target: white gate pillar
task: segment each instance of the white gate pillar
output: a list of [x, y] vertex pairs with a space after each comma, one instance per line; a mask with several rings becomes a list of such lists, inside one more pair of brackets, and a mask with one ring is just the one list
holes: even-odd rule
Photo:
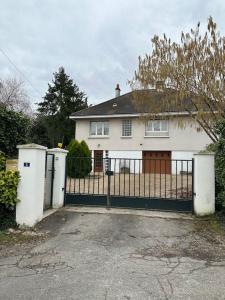
[[35, 144], [28, 144], [26, 145], [20, 145], [16, 147], [20, 150], [19, 151], [18, 170], [20, 175], [20, 179], [17, 192], [20, 202], [16, 206], [16, 221], [19, 225], [23, 225], [32, 227], [39, 221], [42, 219], [43, 215], [44, 191], [45, 173], [46, 147]]
[[199, 153], [194, 155], [194, 210], [195, 214], [199, 216], [209, 215], [215, 213], [215, 174], [214, 157], [214, 153]]
[[59, 208], [63, 206], [64, 202], [64, 192], [65, 176], [66, 158], [68, 151], [63, 149], [57, 148], [53, 148], [55, 149], [49, 149], [46, 151], [50, 154], [54, 154], [54, 175], [53, 186], [52, 207], [55, 208]]

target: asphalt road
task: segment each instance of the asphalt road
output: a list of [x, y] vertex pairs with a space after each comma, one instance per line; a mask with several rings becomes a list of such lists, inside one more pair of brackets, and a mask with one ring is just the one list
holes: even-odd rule
[[174, 220], [128, 215], [85, 214], [61, 211], [47, 218], [38, 227], [38, 231], [49, 231], [48, 237], [38, 244], [22, 247], [17, 252], [13, 251], [0, 258], [0, 299], [86, 299], [171, 299], [225, 299], [225, 238], [220, 232], [215, 233], [203, 223], [190, 220]]

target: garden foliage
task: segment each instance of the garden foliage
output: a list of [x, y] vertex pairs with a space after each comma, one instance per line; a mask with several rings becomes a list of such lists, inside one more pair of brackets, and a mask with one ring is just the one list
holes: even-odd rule
[[72, 139], [67, 147], [68, 152], [69, 151], [67, 159], [67, 170], [68, 176], [72, 177], [73, 178], [82, 178], [86, 176], [91, 172], [92, 168], [91, 152], [88, 147], [88, 146], [85, 141], [78, 142], [77, 140], [73, 139], [73, 141]]
[[0, 151], [4, 152], [7, 157], [13, 157], [17, 156], [17, 150], [16, 146], [20, 144], [26, 144], [29, 140], [29, 133], [31, 121], [30, 118], [22, 113], [7, 109], [7, 108], [1, 105], [0, 106]]
[[13, 207], [14, 207], [19, 200], [18, 201], [17, 194], [17, 189], [19, 181], [19, 172], [17, 171], [6, 170], [5, 167], [6, 162], [4, 154], [1, 151], [0, 156], [0, 204], [1, 206], [5, 206], [6, 208]]

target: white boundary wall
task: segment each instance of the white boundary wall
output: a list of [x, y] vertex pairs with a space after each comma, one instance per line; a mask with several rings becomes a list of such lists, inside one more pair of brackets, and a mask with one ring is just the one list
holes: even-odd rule
[[194, 193], [195, 191], [194, 200], [194, 211], [197, 216], [202, 216], [207, 215], [214, 214], [215, 210], [215, 173], [214, 158], [214, 154], [204, 154], [199, 153], [194, 155]]
[[64, 202], [64, 194], [65, 172], [66, 156], [68, 151], [56, 148], [47, 150], [47, 148], [36, 144], [30, 144], [26, 145], [18, 145], [19, 153], [18, 170], [20, 174], [20, 179], [17, 193], [20, 200], [16, 207], [16, 222], [20, 225], [24, 225], [30, 227], [34, 226], [38, 222], [42, 220], [44, 207], [44, 201], [45, 185], [46, 159], [46, 150], [47, 152], [55, 155], [53, 190], [52, 208], [58, 208], [63, 206]]
[[51, 149], [49, 149], [46, 151], [50, 154], [54, 154], [55, 158], [54, 159], [54, 171], [53, 190], [52, 207], [55, 208], [59, 208], [63, 206], [64, 202], [64, 194], [65, 174], [66, 158], [68, 151], [63, 149], [55, 148]]
[[16, 221], [19, 225], [23, 225], [31, 227], [33, 226], [43, 218], [43, 214], [45, 179], [45, 168], [46, 152], [47, 148], [39, 145], [33, 144], [26, 145], [21, 145], [17, 147], [19, 149], [19, 153], [18, 170], [20, 174], [20, 178], [17, 195], [20, 200], [16, 207]]

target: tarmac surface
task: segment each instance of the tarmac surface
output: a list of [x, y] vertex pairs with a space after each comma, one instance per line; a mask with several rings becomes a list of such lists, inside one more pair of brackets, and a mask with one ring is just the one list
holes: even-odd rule
[[194, 218], [171, 217], [167, 219], [166, 215], [145, 216], [134, 214], [99, 213], [95, 211], [83, 212], [68, 208], [58, 211], [44, 219], [36, 228], [36, 233], [45, 233], [46, 237], [34, 242], [13, 246], [5, 247], [0, 254], [0, 299], [86, 299], [141, 299], [225, 299], [225, 241], [224, 232], [220, 228], [216, 221], [210, 219], [198, 220]]

